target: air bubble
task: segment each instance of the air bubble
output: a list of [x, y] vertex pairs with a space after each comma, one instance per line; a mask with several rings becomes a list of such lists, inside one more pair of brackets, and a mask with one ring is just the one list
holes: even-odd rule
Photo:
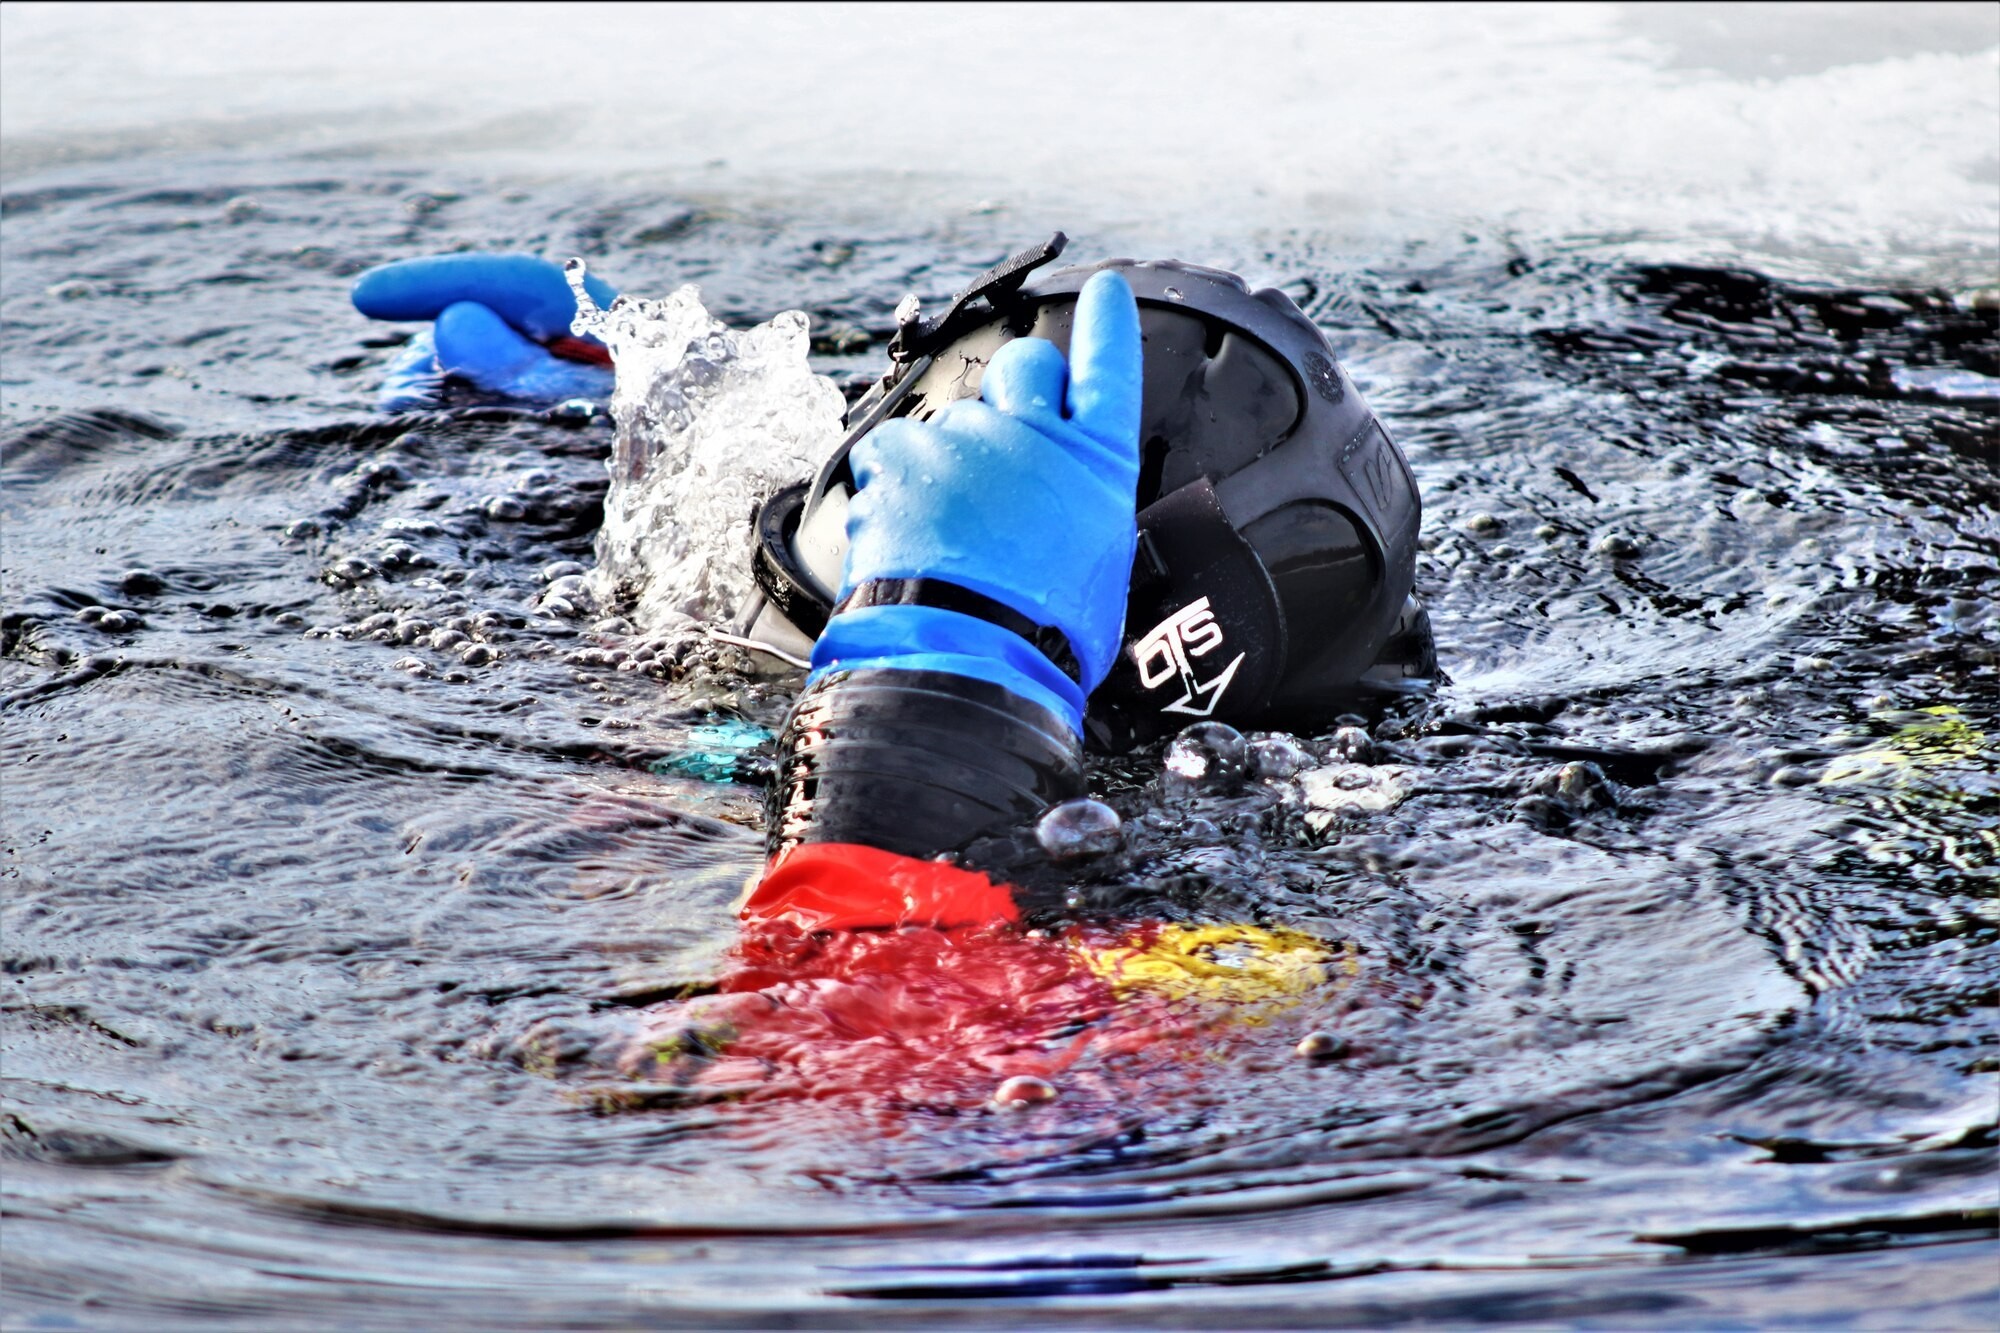
[[1529, 793], [1515, 804], [1516, 816], [1538, 827], [1553, 830], [1564, 828], [1581, 816], [1597, 810], [1615, 808], [1618, 803], [1616, 788], [1597, 764], [1587, 761], [1572, 761], [1544, 773], [1530, 785]]
[[1296, 1044], [1295, 1051], [1302, 1058], [1316, 1061], [1341, 1059], [1350, 1053], [1348, 1043], [1338, 1036], [1322, 1031], [1315, 1031], [1308, 1034]]
[[1330, 757], [1336, 763], [1361, 764], [1371, 763], [1375, 756], [1375, 745], [1366, 730], [1356, 724], [1338, 727], [1333, 738]]
[[1612, 559], [1629, 559], [1638, 557], [1643, 554], [1643, 547], [1631, 537], [1618, 533], [1606, 533], [1593, 544], [1593, 550]]
[[1317, 763], [1313, 755], [1292, 736], [1282, 733], [1273, 733], [1255, 738], [1249, 743], [1248, 762], [1251, 774], [1259, 780], [1280, 780], [1289, 778]]
[[328, 583], [356, 583], [365, 581], [375, 576], [376, 570], [367, 562], [356, 557], [349, 557], [336, 562], [325, 570], [323, 576]]
[[1615, 806], [1617, 802], [1612, 785], [1600, 767], [1592, 761], [1578, 761], [1563, 765], [1558, 774], [1557, 792], [1565, 799], [1586, 809]]
[[549, 584], [540, 601], [540, 607], [546, 613], [568, 618], [595, 614], [597, 609], [594, 594], [587, 580], [578, 573], [559, 577]]
[[1169, 745], [1165, 759], [1163, 784], [1169, 795], [1189, 795], [1199, 792], [1226, 793], [1240, 786], [1245, 775], [1247, 748], [1244, 738], [1235, 728], [1221, 722], [1201, 722], [1184, 729]]
[[1116, 812], [1100, 801], [1085, 798], [1062, 802], [1046, 812], [1036, 825], [1037, 841], [1046, 855], [1057, 861], [1079, 860], [1106, 855], [1119, 849], [1122, 844], [1122, 824]]

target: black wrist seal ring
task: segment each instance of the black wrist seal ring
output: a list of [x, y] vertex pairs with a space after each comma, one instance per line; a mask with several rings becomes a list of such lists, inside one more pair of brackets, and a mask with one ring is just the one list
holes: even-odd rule
[[854, 843], [920, 859], [957, 850], [976, 838], [1035, 818], [1050, 805], [1080, 795], [1084, 789], [1080, 743], [1056, 714], [990, 682], [934, 671], [871, 668], [830, 674], [803, 693], [779, 736], [777, 772], [767, 803], [768, 851], [773, 858], [805, 843]]

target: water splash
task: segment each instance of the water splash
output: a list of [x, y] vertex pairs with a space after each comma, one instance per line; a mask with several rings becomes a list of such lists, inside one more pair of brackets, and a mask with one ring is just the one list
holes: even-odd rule
[[749, 560], [755, 507], [773, 491], [810, 473], [838, 441], [845, 400], [831, 381], [810, 371], [808, 321], [803, 311], [785, 311], [749, 329], [735, 331], [708, 313], [695, 286], [683, 286], [661, 301], [622, 297], [602, 311], [583, 289], [584, 263], [572, 258], [565, 270], [579, 303], [573, 332], [603, 341], [611, 350], [618, 375], [610, 406], [617, 433], [592, 585], [600, 603], [629, 605], [635, 623], [650, 630], [677, 628], [687, 621], [723, 622], [733, 617], [753, 594]]

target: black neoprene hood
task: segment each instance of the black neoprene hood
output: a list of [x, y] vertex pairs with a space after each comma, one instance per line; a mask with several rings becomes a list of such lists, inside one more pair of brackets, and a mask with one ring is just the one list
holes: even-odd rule
[[1279, 290], [1252, 291], [1233, 273], [1172, 261], [1111, 260], [1034, 274], [1061, 246], [1061, 236], [990, 271], [928, 324], [909, 317], [891, 350], [894, 367], [850, 412], [848, 438], [811, 481], [780, 491], [760, 512], [757, 577], [771, 607], [808, 637], [823, 628], [844, 552], [849, 447], [876, 424], [895, 415], [926, 419], [954, 400], [977, 395], [984, 367], [999, 347], [1017, 336], [1045, 337], [1067, 353], [1077, 293], [1093, 273], [1113, 268], [1127, 279], [1139, 304], [1144, 350], [1138, 497], [1140, 539], [1119, 663], [1091, 700], [1091, 729], [1096, 740], [1113, 744], [1170, 731], [1195, 720], [1300, 725], [1339, 711], [1360, 693], [1414, 689], [1435, 670], [1427, 620], [1411, 595], [1421, 502], [1408, 464], [1338, 364], [1324, 334]]

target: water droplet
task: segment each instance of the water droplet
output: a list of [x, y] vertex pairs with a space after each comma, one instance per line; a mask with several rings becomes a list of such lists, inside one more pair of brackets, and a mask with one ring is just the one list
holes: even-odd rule
[[993, 1100], [997, 1106], [1009, 1109], [1018, 1109], [1055, 1099], [1058, 1094], [1055, 1086], [1042, 1078], [1031, 1076], [1014, 1076], [1004, 1081], [995, 1092]]
[[1499, 517], [1489, 512], [1479, 511], [1470, 515], [1463, 521], [1462, 526], [1465, 531], [1475, 536], [1482, 537], [1496, 536], [1505, 531], [1505, 524]]
[[571, 321], [570, 332], [579, 337], [603, 337], [609, 322], [603, 311], [597, 305], [586, 288], [587, 266], [581, 257], [572, 257], [563, 264], [564, 275], [576, 302], [576, 312]]
[[1338, 1036], [1322, 1031], [1315, 1031], [1306, 1035], [1294, 1048], [1300, 1057], [1310, 1060], [1333, 1060], [1343, 1058], [1349, 1053], [1348, 1043]]
[[1175, 301], [1182, 301], [1186, 298], [1178, 287], [1169, 286], [1164, 289], [1164, 295], [1169, 299]]

